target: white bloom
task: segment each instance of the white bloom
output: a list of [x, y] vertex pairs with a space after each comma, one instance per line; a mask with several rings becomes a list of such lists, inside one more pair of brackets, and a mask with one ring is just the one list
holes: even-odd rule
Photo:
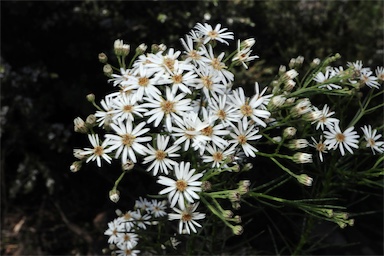
[[[250, 99], [246, 98], [244, 92], [243, 88], [240, 87], [236, 90], [234, 90], [232, 95], [228, 95], [233, 105], [237, 110], [238, 108], [238, 113], [242, 119], [247, 121], [252, 120], [258, 125], [266, 127], [266, 124], [261, 118], [265, 119], [270, 117], [270, 112], [266, 110], [260, 109], [259, 108], [262, 104], [264, 100], [262, 97], [257, 97], [255, 96]], [[242, 123], [246, 123], [244, 120]]]
[[115, 250], [116, 256], [136, 256], [140, 255], [140, 252], [142, 251], [138, 250], [125, 249]]
[[153, 175], [156, 176], [159, 171], [168, 175], [168, 170], [173, 169], [173, 166], [178, 164], [175, 161], [170, 159], [171, 158], [180, 156], [180, 154], [176, 153], [181, 147], [177, 145], [173, 145], [168, 148], [167, 149], [170, 138], [171, 137], [157, 134], [156, 143], [157, 147], [156, 149], [149, 144], [147, 144], [147, 149], [145, 149], [148, 155], [144, 159], [143, 164], [148, 164], [146, 163], [153, 162], [148, 166], [147, 171], [153, 171]]
[[202, 108], [201, 110], [203, 114], [203, 119], [207, 124], [208, 122], [208, 126], [207, 126], [201, 130], [201, 134], [206, 136], [209, 137], [211, 142], [215, 145], [222, 149], [229, 144], [227, 140], [223, 138], [231, 132], [225, 128], [227, 127], [222, 123], [216, 124], [215, 125], [217, 118], [209, 113], [206, 108]]
[[262, 99], [262, 103], [261, 104], [258, 108], [265, 110], [267, 109], [267, 106], [270, 100], [273, 95], [272, 94], [266, 95], [264, 95], [267, 89], [268, 89], [267, 85], [260, 93], [260, 88], [258, 82], [255, 82], [255, 95], [253, 97], [256, 99]]
[[117, 242], [116, 244], [119, 249], [124, 250], [128, 249], [129, 250], [133, 249], [138, 243], [138, 235], [134, 233], [124, 232], [122, 232], [117, 234]]
[[225, 54], [223, 51], [219, 56], [216, 57], [213, 52], [213, 49], [211, 45], [208, 45], [208, 49], [204, 46], [202, 46], [203, 55], [201, 60], [207, 64], [207, 67], [209, 67], [213, 69], [215, 74], [219, 77], [221, 82], [225, 85], [227, 85], [234, 81], [234, 74], [229, 71], [226, 66], [224, 62], [222, 62]]
[[[204, 152], [205, 145], [207, 141], [211, 140], [211, 138], [207, 136], [202, 134], [202, 130], [209, 126], [208, 122], [204, 121], [205, 122], [201, 121], [196, 112], [189, 112], [183, 116], [182, 122], [176, 121], [178, 127], [172, 127], [172, 131], [173, 131], [172, 135], [179, 138], [175, 142], [176, 146], [184, 142], [184, 150], [187, 151], [191, 145], [195, 150], [199, 149]], [[191, 144], [192, 141], [192, 145]]]
[[338, 123], [333, 127], [328, 127], [329, 131], [324, 131], [324, 134], [326, 139], [324, 142], [328, 149], [336, 149], [338, 146], [343, 157], [345, 154], [345, 149], [347, 149], [352, 155], [354, 151], [350, 148], [358, 148], [358, 144], [357, 146], [359, 136], [355, 130], [354, 132], [354, 127], [351, 127], [347, 128], [343, 133], [341, 130]]
[[164, 200], [160, 201], [153, 199], [151, 202], [150, 209], [149, 207], [150, 212], [155, 218], [159, 218], [167, 215], [168, 214], [164, 211], [167, 209], [167, 201]]
[[311, 138], [313, 142], [313, 144], [308, 144], [311, 146], [315, 148], [319, 155], [320, 161], [323, 162], [323, 153], [327, 153], [326, 149], [326, 145], [323, 143], [323, 139], [321, 134], [320, 139], [318, 143], [312, 136]]
[[372, 130], [372, 129], [371, 125], [364, 125], [366, 126], [362, 127], [361, 128], [364, 134], [364, 138], [366, 141], [366, 147], [370, 147], [372, 151], [373, 155], [374, 154], [377, 152], [380, 154], [384, 152], [384, 141], [378, 141], [382, 136], [382, 134], [377, 134], [376, 136], [377, 130], [375, 129]]
[[139, 199], [135, 201], [135, 204], [134, 209], [138, 209], [142, 212], [149, 212], [149, 207], [150, 209], [151, 204], [148, 200], [147, 198], [139, 197]]
[[384, 67], [377, 67], [375, 71], [376, 76], [378, 80], [382, 82], [383, 80], [384, 82]]
[[79, 153], [82, 155], [91, 155], [87, 158], [86, 162], [95, 161], [96, 159], [98, 167], [101, 167], [101, 158], [108, 162], [109, 163], [111, 163], [111, 157], [106, 154], [112, 151], [109, 147], [107, 150], [107, 143], [106, 139], [100, 146], [100, 143], [99, 138], [97, 134], [89, 134], [88, 137], [93, 147], [94, 148], [83, 148], [85, 149]]
[[120, 225], [122, 224], [117, 220], [119, 219], [114, 219], [114, 220], [108, 223], [108, 228], [104, 233], [104, 235], [108, 235], [109, 236], [108, 241], [108, 243], [112, 244], [116, 244], [118, 240], [118, 233], [124, 232], [125, 230], [124, 225]]
[[181, 43], [185, 50], [184, 53], [185, 53], [187, 58], [184, 61], [187, 63], [192, 62], [201, 66], [203, 63], [201, 60], [202, 55], [202, 51], [199, 49], [195, 49], [194, 46], [193, 39], [191, 36], [187, 35], [186, 36], [186, 40], [182, 39], [180, 39]]
[[160, 74], [174, 71], [175, 65], [175, 61], [177, 60], [181, 53], [181, 51], [176, 51], [172, 48], [170, 48], [167, 53], [167, 54], [163, 55], [163, 52], [161, 51], [156, 54], [149, 54], [148, 57], [149, 64], [145, 65], [151, 72], [156, 73], [160, 75]]
[[325, 72], [325, 73], [320, 72], [316, 74], [316, 76], [312, 79], [315, 81], [319, 83], [319, 88], [327, 88], [328, 90], [337, 89], [341, 89], [342, 87], [338, 85], [331, 83], [327, 82], [333, 77], [333, 73], [332, 69], [327, 68]]
[[208, 98], [209, 105], [208, 103], [208, 108], [211, 114], [215, 119], [219, 119], [225, 126], [227, 126], [238, 121], [239, 120], [241, 116], [237, 109], [231, 104], [227, 100], [227, 96], [225, 95], [221, 95], [217, 97]]
[[202, 89], [204, 94], [208, 100], [211, 96], [217, 97], [217, 94], [222, 95], [225, 93], [226, 86], [225, 85], [221, 83], [221, 78], [216, 74], [212, 68], [206, 67], [202, 67], [195, 71], [198, 75], [198, 77], [196, 80], [196, 86], [195, 84], [196, 89]]
[[256, 157], [255, 152], [258, 152], [258, 150], [247, 142], [257, 140], [263, 136], [261, 135], [255, 135], [258, 133], [258, 129], [255, 129], [254, 125], [249, 126], [248, 128], [249, 123], [244, 119], [243, 118], [243, 122], [238, 122], [238, 126], [237, 128], [234, 124], [233, 127], [234, 132], [229, 135], [234, 139], [229, 141], [229, 142], [234, 144], [235, 146], [239, 144], [242, 148], [246, 156], [249, 157], [247, 156]]
[[360, 78], [360, 82], [366, 85], [371, 88], [373, 87], [374, 88], [379, 89], [380, 85], [377, 81], [379, 79], [376, 76], [372, 75], [373, 72], [367, 69], [366, 70], [362, 70], [361, 73]]
[[177, 208], [173, 208], [173, 210], [177, 213], [171, 213], [167, 216], [169, 216], [169, 220], [179, 220], [179, 234], [190, 234], [192, 229], [193, 233], [197, 233], [195, 226], [197, 227], [201, 227], [201, 225], [195, 220], [200, 220], [205, 218], [205, 214], [203, 213], [196, 212], [197, 206], [198, 208], [198, 203], [196, 203], [196, 204], [184, 206], [179, 209]]
[[172, 93], [175, 95], [178, 89], [183, 92], [188, 94], [192, 94], [192, 91], [188, 88], [190, 87], [194, 87], [196, 83], [197, 74], [189, 68], [192, 71], [186, 72], [184, 71], [189, 71], [185, 68], [190, 65], [185, 64], [183, 65], [179, 65], [179, 61], [176, 60], [174, 66], [174, 70], [166, 74], [160, 79], [160, 83], [163, 84], [171, 84], [172, 86]]
[[153, 72], [149, 70], [146, 66], [142, 65], [140, 65], [133, 75], [132, 75], [128, 81], [122, 83], [125, 87], [124, 86], [124, 91], [134, 90], [137, 101], [142, 101], [143, 97], [145, 96], [150, 97], [154, 97], [158, 95], [161, 95], [161, 91], [156, 87], [159, 84], [157, 83], [159, 78], [156, 76], [152, 77], [153, 73]]
[[[223, 165], [227, 158], [235, 154], [235, 147], [233, 146], [229, 147], [231, 148], [223, 149], [217, 148], [216, 145], [207, 145], [206, 150], [209, 154], [205, 154], [202, 156], [203, 162], [208, 163], [212, 162], [212, 168], [218, 168]], [[226, 165], [225, 165], [222, 167], [226, 167]]]
[[190, 163], [182, 161], [179, 165], [176, 165], [174, 170], [175, 172], [176, 180], [163, 176], [159, 176], [158, 183], [168, 187], [159, 192], [160, 195], [164, 194], [168, 194], [168, 198], [171, 204], [171, 207], [174, 207], [177, 202], [179, 207], [183, 209], [186, 200], [191, 203], [193, 203], [195, 199], [199, 199], [197, 192], [201, 192], [201, 187], [202, 181], [196, 181], [204, 175], [202, 173], [194, 174], [196, 169], [190, 169]]
[[102, 99], [100, 103], [104, 110], [105, 111], [96, 111], [95, 115], [98, 119], [97, 118], [97, 122], [99, 122], [99, 127], [104, 126], [108, 126], [112, 123], [115, 112], [113, 97], [105, 97], [105, 99]]
[[186, 111], [192, 110], [192, 105], [190, 107], [191, 99], [184, 99], [185, 95], [184, 93], [179, 93], [181, 94], [174, 95], [169, 87], [166, 87], [166, 99], [165, 99], [159, 95], [153, 98], [144, 98], [149, 102], [143, 104], [143, 106], [151, 109], [143, 115], [150, 116], [147, 122], [150, 123], [154, 122], [154, 126], [157, 127], [164, 118], [165, 116], [165, 121], [168, 131], [171, 131], [172, 127], [172, 121], [171, 117], [182, 123], [180, 116], [184, 115]]
[[204, 39], [203, 44], [205, 44], [209, 42], [210, 41], [218, 41], [225, 44], [229, 45], [229, 43], [224, 39], [228, 39], [233, 40], [234, 37], [233, 32], [224, 32], [228, 30], [227, 28], [222, 28], [221, 30], [221, 24], [217, 24], [213, 30], [212, 26], [206, 23], [202, 24], [201, 23], [197, 23], [194, 28], [198, 31], [196, 32], [202, 35]]
[[[251, 47], [242, 47], [243, 45], [240, 41], [239, 39], [238, 41], [238, 47], [236, 55], [232, 58], [232, 62], [239, 61], [244, 67], [244, 68], [248, 69], [248, 67], [245, 62], [249, 62], [260, 57], [256, 55], [252, 56], [249, 55], [252, 53]], [[252, 46], [254, 43], [253, 41]]]
[[108, 82], [113, 82], [113, 86], [121, 85], [124, 82], [128, 81], [129, 78], [131, 74], [132, 70], [128, 69], [124, 70], [123, 68], [120, 68], [120, 75], [114, 74], [112, 74], [112, 76], [113, 78], [108, 80]]
[[[324, 125], [327, 127], [332, 127], [338, 124], [339, 122], [340, 121], [336, 118], [332, 118], [331, 116], [336, 112], [331, 112], [327, 104], [325, 104], [318, 119], [312, 122], [312, 124], [317, 123], [316, 128], [317, 131], [320, 127], [322, 131], [323, 129], [324, 131]], [[312, 107], [316, 110], [314, 111], [318, 111], [320, 110], [316, 107], [314, 106]]]
[[151, 129], [144, 127], [146, 123], [144, 122], [139, 123], [135, 128], [133, 125], [128, 119], [125, 124], [121, 121], [119, 121], [118, 125], [114, 124], [111, 124], [112, 129], [118, 134], [106, 134], [105, 136], [108, 140], [107, 144], [110, 145], [111, 151], [116, 150], [115, 158], [117, 158], [122, 154], [121, 158], [123, 163], [126, 163], [129, 159], [135, 163], [137, 162], [135, 152], [141, 155], [145, 155], [145, 146], [139, 143], [146, 142], [153, 139], [150, 137], [139, 137], [146, 133]]
[[113, 120], [119, 119], [120, 118], [124, 120], [129, 119], [132, 123], [134, 120], [134, 115], [141, 117], [142, 117], [142, 112], [146, 112], [147, 110], [137, 103], [137, 99], [136, 94], [131, 94], [127, 95], [126, 93], [123, 93], [116, 97], [113, 103], [115, 107]]

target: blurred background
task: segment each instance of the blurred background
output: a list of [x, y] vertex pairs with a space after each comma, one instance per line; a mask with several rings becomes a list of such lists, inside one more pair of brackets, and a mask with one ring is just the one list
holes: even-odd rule
[[[93, 163], [84, 167], [78, 173], [71, 173], [69, 167], [75, 159], [72, 153], [73, 148], [87, 146], [86, 137], [73, 132], [73, 119], [79, 116], [85, 119], [94, 109], [85, 99], [86, 94], [95, 93], [97, 101], [113, 89], [102, 72], [102, 64], [98, 62], [97, 56], [101, 51], [112, 57], [114, 39], [123, 39], [133, 49], [143, 42], [149, 45], [162, 42], [169, 47], [182, 47], [179, 41], [197, 22], [220, 23], [235, 33], [236, 39], [254, 37], [256, 41], [254, 53], [261, 56], [239, 82], [248, 83], [253, 91], [254, 80], [266, 85], [273, 77], [280, 65], [287, 65], [290, 59], [302, 55], [308, 64], [315, 58], [323, 58], [339, 52], [342, 57], [340, 66], [348, 61], [362, 60], [365, 66], [375, 67], [383, 64], [383, 52], [384, 6], [382, 1], [249, 1], [245, 0], [214, 1], [1, 1], [1, 63], [0, 67], [1, 93], [0, 125], [1, 151], [1, 255], [72, 255], [101, 254], [101, 249], [108, 245], [103, 234], [108, 222], [115, 216], [113, 212], [116, 207], [127, 210], [134, 199], [153, 190], [145, 175], [136, 174], [124, 181], [124, 186], [131, 189], [123, 194], [127, 200], [115, 205], [108, 199], [108, 192], [120, 171], [118, 167], [112, 165], [100, 170]], [[381, 212], [359, 220], [359, 224], [338, 235], [339, 246], [330, 246], [318, 250], [315, 254], [349, 255], [354, 254], [383, 255], [383, 229]], [[382, 209], [382, 192], [374, 192], [379, 195], [365, 205], [366, 209], [353, 209], [361, 212], [373, 209]], [[251, 246], [263, 248], [267, 254], [274, 254], [273, 245], [261, 240]], [[290, 229], [284, 229], [283, 237], [290, 238]]]

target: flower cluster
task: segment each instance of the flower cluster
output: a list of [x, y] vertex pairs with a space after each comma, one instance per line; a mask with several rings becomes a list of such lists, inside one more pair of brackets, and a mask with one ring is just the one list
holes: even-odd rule
[[[242, 234], [241, 216], [234, 216], [232, 211], [238, 209], [244, 197], [255, 195], [250, 192], [252, 181], [240, 180], [238, 184], [229, 183], [218, 186], [213, 182], [219, 175], [254, 169], [248, 160], [257, 157], [267, 157], [301, 184], [311, 186], [314, 179], [306, 174], [288, 169], [282, 161], [288, 159], [294, 164], [310, 164], [314, 162], [314, 153], [318, 152], [318, 159], [323, 162], [326, 154], [339, 149], [341, 156], [354, 153], [364, 137], [364, 147], [370, 147], [372, 154], [384, 153], [384, 142], [377, 130], [368, 125], [361, 126], [362, 136], [353, 128], [364, 113], [355, 117], [349, 124], [345, 124], [336, 110], [327, 104], [314, 105], [309, 97], [316, 95], [351, 95], [352, 90], [357, 90], [366, 85], [371, 89], [379, 90], [384, 76], [383, 68], [376, 69], [376, 76], [360, 62], [350, 63], [345, 71], [342, 67], [335, 68], [328, 65], [337, 57], [332, 57], [323, 62], [313, 61], [313, 76], [298, 81], [298, 69], [305, 60], [301, 57], [291, 60], [288, 71], [284, 65], [280, 67], [278, 76], [269, 87], [252, 82], [254, 93], [248, 96], [246, 90], [235, 84], [235, 72], [237, 68], [248, 68], [249, 62], [259, 57], [252, 54], [253, 38], [238, 42], [237, 49], [230, 53], [218, 51], [217, 44], [229, 45], [235, 34], [220, 26], [198, 23], [181, 41], [183, 51], [161, 45], [152, 45], [151, 50], [144, 44], [137, 47], [130, 63], [126, 64], [125, 59], [130, 53], [131, 47], [120, 40], [115, 41], [114, 51], [119, 63], [119, 68], [111, 67], [105, 54], [99, 54], [99, 60], [105, 64], [103, 71], [117, 90], [107, 95], [97, 105], [93, 94], [87, 98], [98, 109], [84, 121], [80, 118], [75, 119], [75, 131], [88, 134], [91, 147], [74, 150], [74, 156], [79, 159], [71, 165], [71, 171], [78, 171], [84, 162], [96, 161], [97, 166], [101, 167], [104, 161], [111, 164], [112, 158], [119, 159], [124, 170], [109, 195], [114, 202], [119, 201], [118, 183], [127, 172], [139, 166], [155, 177], [158, 184], [164, 186], [157, 195], [168, 199], [161, 202], [155, 200], [149, 201], [142, 199], [136, 202], [135, 211], [129, 211], [108, 224], [109, 243], [116, 245], [121, 255], [137, 255], [138, 238], [136, 231], [154, 223], [152, 219], [166, 217], [179, 222], [177, 230], [179, 234], [198, 233], [207, 214], [212, 214], [219, 218], [236, 234]], [[230, 200], [233, 209], [227, 211], [220, 203], [222, 199]], [[290, 153], [280, 154], [282, 148], [288, 149]], [[264, 144], [269, 149], [274, 146], [273, 152], [263, 149]]]

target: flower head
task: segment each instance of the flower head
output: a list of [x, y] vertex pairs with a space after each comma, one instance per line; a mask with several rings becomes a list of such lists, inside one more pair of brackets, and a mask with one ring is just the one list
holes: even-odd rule
[[337, 124], [333, 127], [328, 127], [329, 131], [325, 131], [324, 134], [325, 138], [324, 144], [326, 144], [329, 150], [330, 149], [336, 149], [338, 146], [343, 157], [345, 154], [345, 149], [347, 149], [352, 155], [353, 153], [352, 147], [353, 148], [358, 148], [358, 144], [357, 146], [359, 136], [355, 130], [354, 132], [354, 127], [351, 127], [347, 128], [343, 133], [341, 130], [338, 124]]
[[201, 192], [201, 186], [202, 182], [197, 180], [203, 176], [203, 173], [194, 174], [196, 169], [190, 169], [190, 163], [182, 161], [181, 163], [175, 166], [175, 174], [176, 178], [175, 180], [168, 177], [163, 176], [159, 176], [158, 183], [168, 187], [164, 189], [159, 192], [160, 195], [164, 194], [168, 194], [168, 198], [171, 204], [171, 207], [173, 207], [178, 203], [179, 207], [183, 209], [186, 200], [191, 203], [193, 203], [195, 199], [200, 199], [199, 195], [195, 192]]
[[361, 128], [364, 134], [364, 138], [366, 141], [366, 147], [370, 147], [371, 149], [373, 154], [375, 154], [377, 152], [380, 154], [384, 152], [384, 141], [378, 141], [382, 136], [381, 134], [377, 134], [377, 130], [375, 129], [372, 130], [372, 127], [369, 125], [365, 125], [365, 126]]
[[198, 208], [198, 203], [190, 205], [184, 206], [179, 209], [177, 208], [173, 208], [173, 210], [177, 213], [171, 213], [167, 216], [169, 216], [169, 220], [179, 220], [179, 234], [190, 234], [192, 229], [193, 233], [197, 233], [195, 226], [200, 227], [202, 226], [195, 220], [200, 220], [205, 218], [205, 214], [203, 213], [196, 212], [197, 206]]

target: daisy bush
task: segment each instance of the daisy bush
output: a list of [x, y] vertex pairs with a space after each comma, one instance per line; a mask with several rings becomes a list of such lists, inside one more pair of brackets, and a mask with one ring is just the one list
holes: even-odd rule
[[[170, 48], [162, 44], [131, 46], [119, 39], [114, 42], [114, 56], [117, 61], [111, 61], [104, 52], [98, 55], [112, 92], [98, 99], [92, 93], [86, 97], [96, 108], [85, 120], [79, 117], [74, 120], [75, 131], [88, 135], [89, 144], [73, 150], [76, 160], [69, 169], [76, 173], [83, 164], [94, 162], [100, 169], [114, 161], [121, 165], [121, 174], [110, 190], [109, 197], [114, 202], [127, 199], [120, 197], [120, 191], [130, 191], [119, 182], [132, 172], [143, 172], [153, 176], [159, 194], [138, 198], [132, 209], [116, 209], [116, 218], [109, 222], [105, 232], [109, 246], [108, 250], [117, 255], [136, 255], [146, 252], [161, 254], [181, 253], [192, 254], [217, 253], [213, 246], [220, 237], [227, 239], [234, 235], [240, 235], [248, 228], [245, 219], [258, 219], [257, 210], [241, 216], [243, 206], [253, 209], [288, 206], [296, 209], [307, 216], [304, 228], [311, 227], [316, 219], [329, 221], [343, 228], [354, 225], [353, 214], [349, 214], [347, 206], [332, 193], [337, 189], [362, 185], [380, 188], [384, 147], [382, 120], [376, 118], [383, 108], [383, 92], [384, 68], [366, 68], [361, 61], [347, 62], [345, 66], [335, 66], [341, 57], [337, 54], [322, 60], [305, 61], [303, 57], [293, 58], [288, 65], [281, 65], [274, 79], [268, 85], [252, 81], [240, 85], [236, 80], [238, 71], [244, 72], [259, 57], [253, 53], [255, 38], [235, 39], [234, 33], [218, 24], [213, 26], [199, 23], [180, 40], [180, 48]], [[295, 199], [276, 195], [276, 189], [290, 183], [289, 190], [303, 191]], [[295, 248], [287, 253], [294, 253], [306, 244], [304, 235]], [[255, 179], [264, 167], [274, 175]]]

